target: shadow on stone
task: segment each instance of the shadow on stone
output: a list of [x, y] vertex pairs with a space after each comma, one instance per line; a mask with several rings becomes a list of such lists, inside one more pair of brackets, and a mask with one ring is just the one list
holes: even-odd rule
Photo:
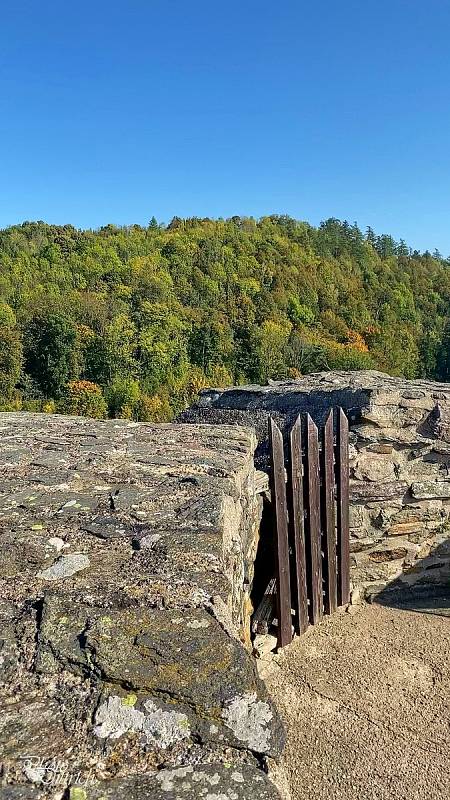
[[[450, 565], [449, 561], [450, 549], [450, 539], [446, 539], [434, 551], [433, 556], [418, 560], [412, 571], [370, 595], [370, 602], [415, 612], [450, 617]], [[421, 572], [421, 579], [414, 583], [407, 583], [407, 578], [413, 578], [415, 572]], [[443, 568], [448, 574], [446, 578], [442, 578]], [[438, 577], [433, 580], [433, 572], [440, 573]], [[426, 580], [429, 573], [430, 579]]]
[[179, 415], [178, 421], [185, 423], [231, 424], [254, 427], [259, 442], [255, 454], [255, 464], [258, 469], [268, 470], [268, 453], [267, 428], [269, 416], [272, 416], [286, 437], [299, 414], [308, 412], [319, 426], [323, 424], [330, 409], [336, 407], [342, 407], [349, 417], [352, 424], [359, 422], [364, 412], [370, 405], [370, 390], [360, 386], [336, 385], [327, 383], [326, 389], [321, 389], [321, 374], [314, 376], [307, 376], [301, 381], [272, 382], [269, 386], [250, 386], [224, 390], [203, 390], [196, 404]]

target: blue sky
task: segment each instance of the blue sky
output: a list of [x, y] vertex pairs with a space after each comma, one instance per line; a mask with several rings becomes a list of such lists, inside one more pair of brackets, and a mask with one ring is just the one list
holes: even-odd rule
[[62, 2], [16, 0], [2, 4], [0, 35], [0, 226], [33, 218], [91, 228], [108, 223], [146, 223], [152, 215], [165, 222], [175, 215], [222, 216], [285, 213], [314, 223], [333, 215], [405, 239], [414, 247], [450, 253], [450, 3], [446, 0], [321, 0], [268, 2], [264, 0], [190, 0], [101, 0]]

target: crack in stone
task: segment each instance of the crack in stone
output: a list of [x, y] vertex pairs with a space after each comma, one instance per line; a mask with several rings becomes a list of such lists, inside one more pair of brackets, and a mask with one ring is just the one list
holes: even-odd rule
[[[367, 714], [358, 710], [351, 706], [326, 694], [310, 683], [307, 679], [302, 676], [298, 676], [287, 664], [286, 669], [297, 679], [299, 679], [310, 691], [323, 699], [336, 704], [339, 708], [347, 711], [359, 719], [364, 720], [380, 730], [388, 732], [396, 739], [402, 739], [410, 744], [410, 739], [400, 731], [396, 731], [388, 725], [374, 719]], [[439, 747], [438, 743], [432, 740], [424, 740], [428, 746], [426, 747], [422, 746], [416, 736], [416, 732], [408, 726], [403, 725], [404, 729], [411, 735], [415, 746], [424, 753], [430, 754], [430, 747], [436, 749], [431, 750], [434, 754], [446, 757], [446, 755]]]

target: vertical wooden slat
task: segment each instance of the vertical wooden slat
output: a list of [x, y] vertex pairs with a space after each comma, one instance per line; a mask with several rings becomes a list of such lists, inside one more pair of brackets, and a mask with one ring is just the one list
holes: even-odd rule
[[322, 447], [322, 459], [321, 463], [322, 471], [321, 496], [322, 502], [321, 508], [322, 512], [322, 521], [323, 537], [322, 542], [324, 555], [323, 568], [325, 588], [324, 607], [325, 613], [330, 614], [337, 610], [337, 574], [335, 517], [334, 504], [334, 446], [333, 411], [330, 410], [323, 430]]
[[337, 548], [338, 570], [338, 604], [342, 606], [348, 603], [350, 599], [349, 549], [349, 471], [348, 438], [349, 427], [347, 418], [341, 407], [338, 411], [337, 426], [337, 444], [336, 451], [337, 473]]
[[320, 513], [320, 491], [318, 429], [309, 414], [306, 414], [306, 463], [305, 467], [306, 489], [305, 497], [307, 501], [307, 546], [309, 553], [309, 577], [308, 584], [310, 603], [310, 620], [314, 625], [322, 618], [323, 612], [322, 577], [321, 538]]
[[291, 540], [293, 545], [295, 568], [295, 589], [294, 606], [296, 611], [295, 628], [298, 634], [304, 633], [309, 624], [307, 594], [305, 540], [302, 459], [302, 449], [301, 418], [299, 414], [290, 433], [290, 461], [289, 468], [290, 490], [289, 494], [290, 504], [290, 516]]
[[283, 438], [281, 432], [273, 419], [269, 418], [269, 440], [271, 464], [271, 479], [272, 501], [274, 508], [275, 541], [276, 559], [278, 628], [278, 646], [283, 647], [292, 641], [291, 598], [287, 507], [286, 486], [285, 479]]

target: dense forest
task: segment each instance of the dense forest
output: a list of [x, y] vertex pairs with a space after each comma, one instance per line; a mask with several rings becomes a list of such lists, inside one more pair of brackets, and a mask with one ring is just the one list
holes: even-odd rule
[[29, 221], [0, 231], [0, 409], [5, 410], [40, 410], [156, 421], [167, 420], [191, 402], [201, 388], [295, 377], [317, 370], [375, 368], [410, 378], [421, 376], [450, 380], [450, 261], [436, 252], [420, 253], [386, 235], [377, 236], [371, 228], [364, 234], [354, 225], [331, 218], [316, 228], [283, 215], [258, 219], [238, 217], [224, 220], [174, 218], [166, 227], [153, 218], [147, 227], [109, 225], [95, 231]]

